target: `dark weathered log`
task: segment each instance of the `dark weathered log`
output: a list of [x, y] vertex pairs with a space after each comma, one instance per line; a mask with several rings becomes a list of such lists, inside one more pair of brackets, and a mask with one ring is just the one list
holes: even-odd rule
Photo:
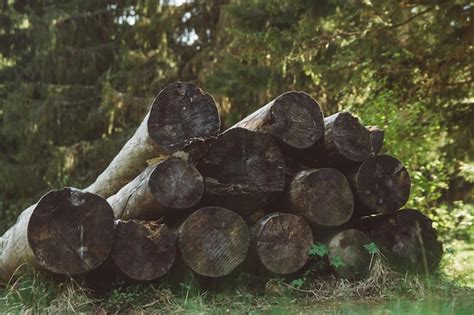
[[402, 271], [407, 271], [421, 273], [426, 273], [433, 272], [438, 266], [443, 253], [442, 243], [437, 238], [437, 232], [432, 226], [432, 220], [427, 217], [418, 211], [411, 209], [405, 209], [392, 214], [363, 218], [362, 225], [370, 232], [373, 239], [379, 247], [387, 261], [393, 266]]
[[337, 233], [330, 241], [328, 246], [329, 254], [329, 259], [334, 268], [335, 274], [339, 277], [349, 279], [361, 279], [367, 276], [370, 270], [372, 256], [364, 246], [371, 243], [372, 241], [368, 235], [356, 229], [349, 229]]
[[272, 213], [259, 220], [252, 230], [251, 237], [253, 250], [256, 254], [260, 262], [268, 271], [278, 274], [289, 274], [297, 271], [307, 263], [309, 256], [309, 251], [313, 242], [313, 238], [311, 228], [303, 218], [293, 214], [283, 213]]
[[310, 148], [300, 151], [300, 159], [307, 165], [313, 167], [346, 167], [366, 160], [376, 155], [380, 150], [383, 143], [383, 132], [379, 130], [365, 128], [358, 119], [348, 112], [340, 112], [324, 118], [325, 129], [323, 138]]
[[388, 155], [379, 155], [362, 163], [362, 164], [349, 170], [346, 174], [352, 189], [356, 203], [355, 211], [355, 215], [362, 215], [376, 213], [388, 213], [393, 212], [403, 207], [408, 200], [410, 194], [411, 180], [409, 174], [406, 169], [400, 161], [393, 157]]
[[370, 133], [370, 138], [371, 138], [373, 154], [374, 156], [380, 153], [381, 150], [383, 146], [384, 138], [384, 131], [378, 127], [376, 126], [368, 126], [367, 129]]
[[215, 102], [209, 94], [205, 93], [195, 85], [191, 83], [176, 82], [169, 85], [162, 90], [155, 99], [149, 112], [133, 136], [115, 157], [110, 164], [87, 190], [106, 198], [115, 193], [147, 167], [147, 160], [158, 156], [175, 154], [182, 158], [191, 160], [196, 159], [196, 150], [198, 157], [202, 152], [202, 146], [209, 143], [205, 139], [217, 136], [220, 129], [220, 120]]
[[303, 92], [288, 92], [281, 95], [245, 118], [230, 128], [239, 127], [254, 131], [268, 133], [288, 146], [299, 149], [307, 148], [315, 144], [315, 142], [321, 138], [324, 132], [324, 127], [323, 116], [319, 104], [309, 95]]
[[219, 277], [227, 275], [239, 265], [242, 263], [246, 256], [249, 244], [249, 231], [247, 225], [241, 217], [232, 211], [218, 207], [206, 207], [200, 209], [189, 216], [180, 227], [178, 244], [183, 258], [187, 265], [198, 274], [210, 277]]
[[243, 215], [249, 214], [276, 198], [284, 189], [284, 161], [280, 150], [271, 136], [239, 128], [232, 128], [219, 136], [199, 163], [197, 167], [204, 178], [206, 189], [205, 198], [203, 202], [207, 205], [216, 205], [225, 207], [238, 212]]
[[352, 192], [348, 182], [342, 173], [335, 169], [329, 168], [324, 168], [320, 169], [309, 169], [298, 172], [292, 180], [287, 193], [288, 205], [291, 211], [302, 216], [311, 223], [317, 224], [323, 226], [337, 226], [345, 223], [351, 218], [354, 207]]
[[176, 157], [170, 157], [147, 168], [136, 178], [124, 187], [116, 194], [107, 199], [113, 210], [116, 218], [127, 219], [155, 219], [161, 217], [173, 209], [187, 209], [192, 207], [200, 201], [204, 191], [204, 183], [201, 174], [190, 164]]
[[0, 280], [7, 281], [22, 264], [30, 264], [54, 273], [73, 276], [85, 273], [99, 266], [108, 256], [112, 247], [114, 238], [113, 211], [104, 199], [96, 195], [71, 188], [66, 188], [60, 191], [52, 191], [43, 196], [40, 201], [23, 212], [16, 224], [5, 233], [0, 240]]
[[176, 235], [166, 225], [153, 221], [148, 222], [144, 221], [133, 220], [127, 221], [117, 220], [116, 225], [116, 229], [117, 237], [111, 255], [113, 262], [122, 273], [131, 279], [141, 281], [150, 281], [155, 280], [167, 273], [174, 263], [176, 254]]

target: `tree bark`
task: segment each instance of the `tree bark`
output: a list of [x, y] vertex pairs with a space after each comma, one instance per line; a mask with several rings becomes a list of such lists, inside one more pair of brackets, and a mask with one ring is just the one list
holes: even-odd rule
[[205, 181], [206, 191], [203, 202], [207, 205], [215, 205], [225, 207], [244, 215], [250, 214], [273, 200], [283, 192], [285, 179], [284, 170], [284, 163], [282, 153], [271, 136], [261, 133], [254, 132], [240, 128], [232, 128], [219, 136], [209, 149], [200, 162], [197, 167], [203, 176]]
[[280, 142], [285, 144], [293, 148], [302, 149], [307, 148], [315, 144], [322, 136], [324, 132], [324, 127], [323, 116], [319, 104], [309, 95], [303, 92], [288, 92], [281, 95], [245, 118], [230, 128], [241, 127], [253, 131], [266, 133], [270, 134]]
[[133, 280], [142, 281], [150, 281], [158, 279], [169, 271], [175, 261], [176, 251], [176, 235], [166, 225], [151, 221], [147, 222], [143, 221], [133, 220], [127, 221], [117, 220], [116, 225], [116, 229], [117, 237], [111, 255], [111, 257], [115, 265], [124, 275]]
[[150, 110], [137, 130], [104, 171], [98, 177], [94, 183], [85, 189], [106, 198], [115, 193], [141, 172], [147, 165], [146, 161], [159, 155], [167, 155], [176, 154], [182, 157], [193, 156], [193, 150], [202, 150], [202, 145], [207, 143], [205, 139], [217, 136], [220, 129], [220, 120], [215, 102], [209, 94], [205, 93], [195, 85], [191, 83], [176, 82], [169, 85], [162, 90], [154, 100]]
[[363, 218], [358, 225], [370, 232], [373, 239], [379, 247], [382, 253], [390, 265], [403, 272], [430, 273], [434, 271], [439, 265], [443, 252], [442, 244], [437, 237], [437, 232], [432, 226], [432, 220], [417, 210], [409, 209], [405, 209], [391, 214]]
[[238, 215], [230, 210], [218, 207], [206, 207], [200, 209], [189, 216], [180, 227], [178, 244], [183, 258], [187, 265], [198, 274], [209, 277], [221, 277], [227, 275], [243, 262], [246, 256], [249, 244], [249, 231], [247, 226], [243, 219]]
[[351, 217], [353, 212], [354, 206], [353, 196], [348, 181], [341, 172], [331, 168], [324, 168], [320, 169], [309, 169], [298, 172], [292, 180], [287, 193], [287, 202], [290, 210], [296, 214], [300, 215], [313, 224], [329, 227], [338, 226], [347, 222]]
[[303, 218], [290, 213], [272, 213], [259, 220], [252, 230], [252, 249], [256, 254], [260, 263], [270, 272], [278, 274], [289, 274], [297, 271], [303, 267], [307, 262], [309, 258], [309, 251], [313, 242], [313, 237], [311, 228]]
[[356, 202], [355, 215], [359, 216], [376, 213], [388, 213], [393, 212], [403, 207], [408, 200], [410, 194], [411, 180], [408, 172], [401, 162], [392, 156], [386, 155], [380, 155], [362, 163], [362, 164], [349, 170], [346, 174], [352, 189]]
[[30, 264], [53, 273], [73, 276], [83, 274], [99, 266], [109, 255], [113, 245], [114, 238], [113, 211], [104, 199], [96, 195], [71, 188], [66, 188], [60, 191], [52, 191], [43, 196], [37, 204], [30, 207], [21, 214], [16, 224], [5, 233], [0, 240], [0, 280], [7, 282], [19, 267], [25, 264]]
[[200, 201], [204, 191], [204, 183], [201, 174], [190, 164], [176, 157], [170, 157], [166, 159], [158, 162], [158, 164], [147, 167], [141, 174], [132, 181], [126, 185], [117, 193], [107, 199], [113, 210], [115, 217], [126, 220], [131, 219], [156, 219], [163, 216], [171, 210], [179, 210], [188, 209], [194, 206]]
[[[355, 229], [349, 229], [337, 233], [330, 241], [328, 245], [329, 259], [333, 266], [334, 272], [337, 276], [342, 278], [356, 280], [364, 278], [368, 275], [372, 257], [368, 250], [363, 246], [372, 242], [369, 236], [363, 232]], [[336, 267], [338, 263], [342, 264]]]
[[377, 128], [371, 127], [367, 128], [362, 125], [358, 119], [348, 112], [340, 112], [324, 118], [324, 137], [313, 146], [305, 150], [301, 150], [299, 156], [302, 161], [309, 166], [314, 167], [345, 167], [353, 165], [366, 160], [376, 155], [380, 150], [383, 143], [383, 131]]

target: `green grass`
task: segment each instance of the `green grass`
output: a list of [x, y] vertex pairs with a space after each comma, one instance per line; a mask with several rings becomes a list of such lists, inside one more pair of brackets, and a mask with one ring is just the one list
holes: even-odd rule
[[410, 275], [400, 275], [383, 268], [364, 282], [356, 284], [332, 278], [326, 279], [313, 279], [299, 290], [291, 287], [280, 279], [269, 281], [265, 279], [244, 275], [198, 288], [196, 279], [184, 278], [185, 284], [171, 284], [164, 279], [161, 283], [147, 284], [135, 284], [115, 283], [111, 290], [101, 294], [84, 289], [76, 281], [71, 279], [61, 284], [51, 277], [31, 271], [27, 271], [13, 283], [0, 290], [0, 314], [15, 314], [27, 311], [34, 313], [49, 314], [104, 313], [116, 314], [125, 313], [168, 314], [172, 313], [253, 314], [474, 314], [474, 288], [463, 285], [472, 283], [472, 258], [474, 253], [473, 246], [465, 244], [457, 244], [458, 256], [446, 256], [445, 268], [450, 277], [442, 274], [426, 279]]

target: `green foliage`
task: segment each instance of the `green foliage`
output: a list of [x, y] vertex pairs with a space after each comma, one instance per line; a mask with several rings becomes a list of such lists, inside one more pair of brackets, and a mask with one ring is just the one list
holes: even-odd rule
[[309, 255], [312, 256], [318, 256], [322, 258], [323, 257], [327, 255], [328, 255], [328, 249], [327, 245], [320, 243], [316, 243], [312, 244], [310, 249], [309, 251]]
[[372, 243], [365, 244], [364, 247], [371, 255], [375, 255], [379, 253], [379, 250], [377, 246], [374, 242], [370, 242]]
[[341, 258], [338, 256], [332, 256], [334, 257], [330, 257], [330, 266], [332, 266], [337, 269], [337, 268], [344, 267], [345, 265]]

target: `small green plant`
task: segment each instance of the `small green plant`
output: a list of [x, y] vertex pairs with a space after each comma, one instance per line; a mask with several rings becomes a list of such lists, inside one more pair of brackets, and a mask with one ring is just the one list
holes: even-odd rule
[[327, 255], [328, 255], [328, 249], [327, 245], [320, 243], [316, 243], [312, 244], [310, 249], [309, 251], [309, 255], [312, 256], [318, 256], [322, 258], [323, 257]]
[[330, 265], [337, 269], [337, 268], [344, 267], [345, 265], [341, 258], [339, 256], [335, 256], [330, 258]]
[[372, 243], [365, 244], [364, 247], [369, 253], [369, 254], [374, 255], [378, 253], [379, 251], [378, 247], [377, 246], [374, 242], [370, 242]]

